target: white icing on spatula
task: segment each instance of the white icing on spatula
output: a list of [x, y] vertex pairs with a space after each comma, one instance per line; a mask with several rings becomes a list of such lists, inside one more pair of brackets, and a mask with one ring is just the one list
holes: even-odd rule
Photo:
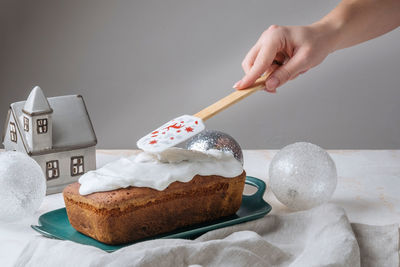
[[159, 152], [163, 151], [168, 148], [176, 145], [203, 131], [205, 127], [202, 119], [194, 116], [187, 115], [183, 115], [172, 120], [166, 123], [157, 129], [143, 137], [137, 141], [137, 146], [145, 151], [152, 152]]
[[172, 120], [138, 140], [136, 145], [142, 150], [150, 152], [161, 152], [168, 148], [176, 145], [187, 140], [205, 129], [203, 121], [207, 120], [230, 106], [257, 91], [265, 88], [265, 84], [266, 80], [273, 71], [278, 65], [274, 64], [271, 72], [261, 77], [255, 82], [253, 86], [243, 90], [237, 90], [197, 113], [192, 116], [186, 115], [181, 116]]

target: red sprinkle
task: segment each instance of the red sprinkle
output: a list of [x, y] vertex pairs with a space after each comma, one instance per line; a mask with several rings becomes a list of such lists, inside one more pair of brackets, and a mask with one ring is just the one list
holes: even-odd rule
[[152, 140], [148, 143], [152, 145], [157, 143], [157, 140]]
[[184, 129], [188, 132], [193, 132], [193, 128], [189, 127], [188, 127]]

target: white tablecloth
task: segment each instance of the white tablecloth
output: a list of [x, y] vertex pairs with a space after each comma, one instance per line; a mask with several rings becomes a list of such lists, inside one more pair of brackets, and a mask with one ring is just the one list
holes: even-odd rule
[[161, 239], [148, 241], [129, 246], [112, 253], [108, 253], [92, 247], [81, 245], [71, 242], [54, 240], [41, 237], [31, 240], [20, 255], [16, 266], [144, 266], [188, 266], [192, 265], [203, 266], [227, 266], [231, 267], [254, 266], [356, 266], [399, 266], [398, 248], [399, 240], [398, 225], [383, 226], [351, 225], [343, 209], [331, 204], [327, 204], [308, 211], [282, 215], [270, 215], [258, 220], [209, 232], [193, 241], [180, 239]]

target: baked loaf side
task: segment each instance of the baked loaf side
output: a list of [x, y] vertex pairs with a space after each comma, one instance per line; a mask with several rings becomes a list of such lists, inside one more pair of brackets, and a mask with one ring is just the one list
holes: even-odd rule
[[64, 189], [63, 194], [69, 221], [76, 230], [101, 242], [109, 244], [118, 244], [130, 242], [163, 233], [169, 232], [182, 227], [213, 220], [234, 214], [240, 208], [246, 175], [244, 171], [241, 175], [233, 178], [226, 178], [219, 176], [204, 176], [196, 175], [189, 183], [175, 182], [162, 191], [144, 187], [131, 187], [111, 191], [94, 193], [84, 196], [79, 194], [80, 183], [71, 184]]

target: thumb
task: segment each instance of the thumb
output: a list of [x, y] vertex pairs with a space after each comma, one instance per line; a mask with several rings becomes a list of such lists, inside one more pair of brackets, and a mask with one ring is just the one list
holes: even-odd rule
[[284, 84], [289, 80], [294, 78], [298, 74], [306, 69], [306, 57], [303, 56], [302, 53], [297, 53], [288, 61], [286, 63], [275, 70], [266, 81], [266, 90], [270, 92], [276, 92], [276, 88]]

